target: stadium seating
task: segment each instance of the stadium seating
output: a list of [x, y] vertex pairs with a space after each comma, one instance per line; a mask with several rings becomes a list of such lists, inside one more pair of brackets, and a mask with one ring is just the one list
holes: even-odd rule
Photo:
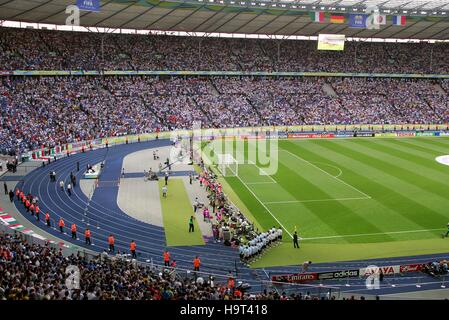
[[[446, 124], [449, 119], [448, 96], [448, 81], [354, 78], [337, 79], [329, 78], [200, 78], [161, 78], [141, 76], [124, 77], [80, 77], [13, 77], [3, 78], [0, 87], [1, 124], [0, 131], [0, 152], [13, 154], [45, 145], [50, 146], [57, 144], [108, 136], [142, 133], [179, 128], [191, 128], [194, 121], [200, 121], [203, 127], [243, 127], [261, 125], [317, 125], [350, 124]], [[331, 96], [322, 89], [325, 83], [335, 90], [336, 96]]]

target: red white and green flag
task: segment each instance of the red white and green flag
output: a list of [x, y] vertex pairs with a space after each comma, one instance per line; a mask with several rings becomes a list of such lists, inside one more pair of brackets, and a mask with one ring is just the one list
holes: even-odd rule
[[320, 11], [313, 11], [315, 12], [310, 12], [310, 15], [313, 22], [324, 22], [324, 12]]

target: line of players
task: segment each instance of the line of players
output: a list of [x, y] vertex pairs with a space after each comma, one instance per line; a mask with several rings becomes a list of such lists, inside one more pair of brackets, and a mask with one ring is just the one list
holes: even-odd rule
[[258, 258], [259, 255], [267, 248], [272, 246], [282, 240], [282, 229], [273, 227], [266, 232], [260, 234], [253, 239], [247, 243], [239, 246], [239, 253], [241, 261], [245, 263], [249, 263]]

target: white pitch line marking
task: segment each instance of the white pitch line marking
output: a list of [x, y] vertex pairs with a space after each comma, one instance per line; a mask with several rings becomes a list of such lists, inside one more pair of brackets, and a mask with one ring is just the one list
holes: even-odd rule
[[277, 183], [277, 181], [276, 181], [261, 168], [254, 163], [255, 162], [249, 161], [248, 162], [248, 163], [253, 165], [260, 170], [260, 171], [265, 173], [266, 174], [262, 176], [266, 176], [271, 179], [272, 183]]
[[312, 163], [293, 153], [285, 149], [282, 149], [280, 150], [288, 153], [300, 160], [307, 163], [312, 166], [326, 174], [342, 183], [356, 191], [364, 195], [367, 199], [371, 199], [371, 197], [362, 191], [351, 185], [342, 180], [337, 177], [334, 176], [322, 169]]
[[287, 233], [292, 239], [293, 237], [292, 235], [288, 230], [277, 218], [260, 199], [250, 188], [240, 177], [240, 176], [237, 175], [237, 177], [241, 182], [261, 205], [265, 208], [275, 220]]
[[278, 182], [274, 182], [268, 181], [266, 182], [249, 182], [245, 184], [249, 185], [253, 185], [268, 184], [274, 184]]
[[265, 204], [280, 204], [297, 203], [316, 202], [338, 201], [360, 200], [368, 200], [371, 198], [361, 197], [357, 197], [353, 198], [346, 198], [326, 199], [319, 199], [305, 200], [301, 200], [283, 201], [279, 201], [265, 202]]
[[423, 232], [438, 231], [445, 230], [447, 229], [438, 228], [436, 229], [428, 229], [416, 230], [396, 231], [392, 232], [374, 233], [359, 234], [347, 235], [329, 236], [321, 237], [317, 237], [303, 238], [300, 240], [313, 240], [324, 239], [339, 238], [360, 237], [366, 236], [383, 235], [394, 234], [415, 233]]

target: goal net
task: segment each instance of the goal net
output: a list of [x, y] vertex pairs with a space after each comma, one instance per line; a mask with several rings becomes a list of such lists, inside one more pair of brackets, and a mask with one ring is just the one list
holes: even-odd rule
[[218, 164], [217, 162], [217, 167], [220, 172], [223, 176], [238, 176], [238, 163], [237, 161], [232, 155], [228, 154], [218, 154], [217, 156]]

